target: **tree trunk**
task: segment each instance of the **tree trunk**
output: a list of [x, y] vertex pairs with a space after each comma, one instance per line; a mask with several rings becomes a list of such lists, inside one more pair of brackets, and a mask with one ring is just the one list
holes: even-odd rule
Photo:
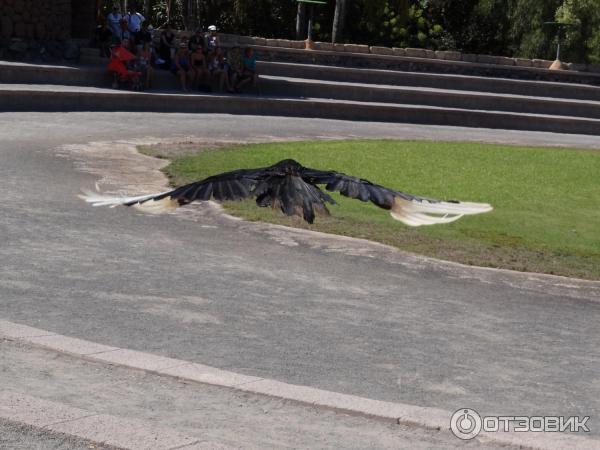
[[344, 26], [346, 10], [346, 0], [336, 0], [336, 4], [333, 22], [332, 35], [332, 42], [334, 43], [338, 41], [342, 35]]
[[143, 9], [144, 7], [144, 12], [143, 14], [146, 19], [147, 17], [147, 20], [150, 20], [151, 14], [151, 1], [149, 0], [144, 0], [144, 4]]
[[306, 35], [306, 8], [304, 3], [298, 3], [297, 9], [296, 28], [296, 40], [304, 40]]
[[200, 25], [199, 21], [200, 13], [199, 15], [200, 9], [199, 0], [186, 0], [187, 8], [186, 15], [185, 13], [184, 19], [188, 30], [194, 30], [198, 29]]
[[186, 30], [189, 30], [190, 26], [190, 18], [191, 8], [192, 10], [191, 0], [184, 0], [182, 3], [182, 11], [184, 26]]

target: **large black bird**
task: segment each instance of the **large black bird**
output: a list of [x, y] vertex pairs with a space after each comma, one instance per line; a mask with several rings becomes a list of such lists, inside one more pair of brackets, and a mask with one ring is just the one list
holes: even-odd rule
[[279, 209], [288, 216], [296, 215], [302, 217], [309, 223], [314, 223], [315, 213], [329, 215], [326, 203], [335, 204], [334, 200], [316, 185], [325, 185], [325, 190], [338, 192], [347, 197], [373, 203], [379, 207], [390, 211], [392, 217], [410, 226], [417, 226], [451, 222], [463, 216], [487, 212], [493, 210], [489, 204], [443, 201], [419, 197], [387, 188], [365, 180], [333, 171], [325, 171], [308, 168], [291, 159], [286, 159], [269, 167], [253, 169], [241, 169], [209, 177], [162, 193], [131, 197], [113, 197], [87, 192], [80, 197], [95, 206], [135, 206], [149, 212], [160, 212], [187, 204], [197, 200], [202, 201], [214, 200], [221, 201], [255, 198], [258, 206]]

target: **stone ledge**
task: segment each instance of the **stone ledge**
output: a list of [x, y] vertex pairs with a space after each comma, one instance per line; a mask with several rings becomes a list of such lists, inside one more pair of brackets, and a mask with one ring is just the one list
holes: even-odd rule
[[438, 59], [453, 61], [460, 61], [462, 60], [462, 56], [460, 52], [454, 51], [435, 51], [435, 57]]
[[370, 49], [368, 45], [345, 44], [344, 44], [344, 50], [345, 52], [356, 53], [369, 53]]
[[530, 61], [532, 61], [533, 67], [547, 69], [552, 65], [553, 61], [544, 60], [540, 59], [534, 59]]
[[[513, 66], [521, 68], [528, 68], [549, 69], [553, 61], [540, 59], [514, 58], [494, 55], [472, 54], [455, 51], [432, 50], [421, 48], [404, 48], [377, 46], [371, 46], [359, 44], [350, 44], [323, 42], [316, 41], [314, 45], [314, 50], [331, 52], [348, 53], [356, 53], [376, 55], [387, 57], [394, 56], [439, 60], [453, 62], [460, 62], [486, 64], [504, 66]], [[289, 49], [305, 49], [305, 41], [266, 38], [254, 36], [254, 37], [220, 33], [221, 42], [227, 46], [239, 45], [244, 46], [253, 45]], [[600, 73], [600, 65], [590, 64], [563, 63], [568, 70], [580, 72]], [[179, 31], [178, 35], [188, 35], [185, 31]]]
[[370, 49], [370, 53], [374, 54], [385, 55], [392, 55], [395, 53], [394, 52], [392, 48], [385, 47], [371, 46]]
[[[316, 41], [314, 45], [314, 50], [350, 53], [359, 53], [386, 56], [396, 56], [449, 61], [457, 61], [507, 66], [526, 67], [548, 69], [553, 61], [538, 59], [516, 58], [492, 55], [462, 53], [458, 51], [433, 50], [421, 48], [404, 48], [377, 46], [371, 46], [359, 44], [349, 44], [322, 42]], [[305, 49], [305, 41], [238, 36], [237, 41], [241, 45], [250, 45], [267, 46], [283, 48]], [[578, 71], [600, 73], [600, 65], [590, 65], [570, 63], [564, 63], [571, 70]]]
[[427, 53], [425, 49], [417, 48], [406, 48], [405, 51], [406, 56], [411, 57], [423, 58], [427, 58]]
[[515, 65], [519, 67], [533, 67], [533, 64], [531, 60], [522, 58], [515, 58]]
[[328, 51], [334, 51], [334, 46], [332, 43], [326, 42], [316, 42], [314, 43], [316, 51], [317, 50]]

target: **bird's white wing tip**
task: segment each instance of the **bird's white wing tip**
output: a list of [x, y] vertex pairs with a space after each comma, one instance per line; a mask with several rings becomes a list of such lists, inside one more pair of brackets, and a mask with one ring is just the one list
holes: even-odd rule
[[460, 202], [438, 202], [423, 200], [416, 200], [412, 201], [398, 197], [396, 197], [390, 213], [393, 218], [413, 227], [454, 222], [465, 215], [471, 215], [489, 212], [494, 209], [491, 205], [484, 203]]

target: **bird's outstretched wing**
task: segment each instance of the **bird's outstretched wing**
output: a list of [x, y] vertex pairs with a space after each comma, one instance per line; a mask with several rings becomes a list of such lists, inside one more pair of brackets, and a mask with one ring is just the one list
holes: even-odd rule
[[370, 201], [379, 207], [389, 210], [392, 217], [410, 226], [428, 225], [453, 222], [465, 215], [470, 215], [488, 212], [493, 209], [490, 204], [453, 201], [443, 201], [421, 197], [393, 190], [373, 183], [367, 180], [332, 171], [323, 171], [305, 168], [301, 177], [310, 184], [324, 184], [327, 191], [336, 191], [344, 196], [366, 202]]
[[373, 203], [379, 207], [390, 211], [393, 218], [411, 226], [428, 225], [455, 221], [464, 215], [479, 214], [493, 210], [489, 204], [452, 201], [443, 201], [415, 196], [378, 185], [367, 180], [332, 171], [324, 171], [307, 168], [292, 160], [284, 160], [270, 167], [237, 170], [217, 175], [164, 192], [134, 197], [114, 197], [88, 192], [81, 196], [85, 201], [96, 206], [135, 206], [148, 212], [162, 212], [198, 200], [239, 200], [256, 196], [258, 206], [269, 206], [281, 210], [284, 214], [302, 216], [307, 222], [312, 223], [316, 213], [329, 214], [325, 203], [336, 203], [331, 197], [319, 189], [318, 185], [324, 185], [328, 191], [336, 191], [347, 197]]
[[108, 206], [113, 207], [121, 205], [134, 206], [147, 212], [158, 213], [184, 205], [196, 200], [207, 200], [214, 199], [218, 201], [233, 200], [238, 200], [254, 196], [254, 190], [258, 182], [264, 177], [266, 169], [241, 169], [209, 177], [203, 180], [191, 183], [172, 190], [154, 194], [132, 197], [120, 196], [108, 196], [86, 191], [79, 197], [95, 206]]

